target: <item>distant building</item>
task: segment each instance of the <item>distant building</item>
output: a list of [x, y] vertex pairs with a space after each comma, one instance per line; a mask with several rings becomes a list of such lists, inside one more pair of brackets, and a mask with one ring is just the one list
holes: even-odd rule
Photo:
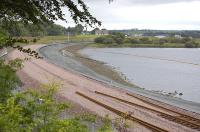
[[174, 35], [175, 38], [182, 38], [182, 36], [180, 35]]
[[158, 35], [154, 37], [159, 38], [164, 38], [168, 36], [163, 35]]
[[105, 29], [101, 29], [103, 30], [95, 30], [95, 35], [108, 35], [109, 33], [109, 31]]
[[142, 34], [133, 34], [132, 37], [142, 37], [144, 35]]
[[90, 33], [90, 31], [83, 31], [82, 34], [85, 35], [89, 35]]

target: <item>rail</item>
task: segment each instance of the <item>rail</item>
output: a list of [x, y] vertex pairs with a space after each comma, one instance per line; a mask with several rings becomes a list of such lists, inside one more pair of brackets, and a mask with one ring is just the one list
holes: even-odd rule
[[[157, 113], [160, 116], [164, 118], [174, 122], [185, 126], [196, 130], [200, 130], [200, 125], [197, 123], [192, 122], [197, 118], [193, 118], [193, 121], [189, 120], [191, 119], [185, 119], [178, 116], [173, 116], [171, 115], [157, 110], [147, 107], [134, 103], [130, 101], [125, 100], [111, 95], [106, 94], [101, 92], [95, 91], [95, 93], [101, 95], [112, 98], [127, 104], [138, 107], [144, 109]], [[174, 111], [174, 113], [179, 115], [181, 116], [182, 114], [177, 112], [175, 113]], [[172, 112], [171, 110], [170, 112]], [[184, 116], [186, 116], [185, 114]]]
[[[76, 91], [76, 95], [77, 94], [85, 98], [86, 99], [87, 99], [99, 105], [112, 112], [120, 116], [125, 115], [126, 113], [116, 109], [112, 107], [101, 102], [90, 97], [83, 93]], [[144, 126], [152, 130], [152, 131], [159, 132], [168, 132], [168, 131], [164, 129], [149, 123], [138, 118], [131, 115], [127, 118], [130, 120], [135, 121]]]

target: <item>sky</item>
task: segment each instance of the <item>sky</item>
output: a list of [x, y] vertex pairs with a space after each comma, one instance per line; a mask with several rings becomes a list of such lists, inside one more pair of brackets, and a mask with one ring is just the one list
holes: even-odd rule
[[[92, 15], [102, 22], [101, 28], [105, 28], [110, 30], [125, 29], [145, 29], [168, 30], [200, 30], [200, 0], [115, 0], [109, 4], [108, 0], [84, 0], [86, 4], [87, 4]], [[73, 26], [75, 25], [68, 15], [66, 18], [68, 19], [68, 23], [63, 22], [58, 20], [56, 23], [66, 27]]]

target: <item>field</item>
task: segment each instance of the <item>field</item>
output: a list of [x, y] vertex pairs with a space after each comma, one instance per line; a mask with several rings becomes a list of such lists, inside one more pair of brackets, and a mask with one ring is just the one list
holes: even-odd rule
[[[95, 38], [100, 37], [96, 35], [76, 35], [74, 36], [69, 36], [69, 42], [88, 42], [91, 44], [88, 46], [101, 48], [108, 47], [114, 47], [118, 48], [125, 47], [129, 47], [150, 48], [185, 48], [185, 43], [165, 43], [161, 44], [153, 43], [137, 43], [135, 44], [127, 42], [126, 41], [122, 44], [118, 44], [114, 43], [110, 44], [96, 43], [94, 41]], [[68, 37], [67, 35], [64, 35], [60, 36], [48, 36], [33, 38], [35, 37], [22, 37], [25, 39], [29, 40], [29, 42], [28, 44], [47, 44], [63, 42], [68, 42]], [[196, 39], [194, 40], [198, 43], [200, 43], [200, 39]], [[37, 39], [37, 41], [35, 42], [33, 42], [33, 39]], [[28, 45], [26, 44], [24, 44], [16, 43], [22, 45]], [[150, 38], [150, 40], [156, 39], [154, 38]], [[200, 44], [197, 46], [200, 47]]]
[[[68, 36], [66, 35], [62, 35], [64, 36], [47, 36], [39, 38], [39, 41], [38, 39], [37, 43], [44, 44], [59, 42], [67, 42], [68, 40]], [[94, 40], [97, 36], [95, 35], [77, 35], [75, 36], [69, 36], [69, 42], [77, 42], [88, 41], [86, 42], [90, 41], [89, 42]]]

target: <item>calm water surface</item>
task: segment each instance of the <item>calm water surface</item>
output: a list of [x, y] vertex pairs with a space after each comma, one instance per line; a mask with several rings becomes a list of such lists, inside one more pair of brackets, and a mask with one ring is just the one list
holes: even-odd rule
[[85, 49], [80, 52], [85, 55], [91, 58], [97, 60], [107, 63], [109, 65], [114, 67], [121, 72], [133, 83], [143, 88], [151, 90], [160, 91], [168, 93], [177, 91], [179, 93], [183, 93], [182, 98], [187, 100], [196, 102], [200, 103], [200, 49], [193, 49], [157, 48], [98, 48], [88, 48], [90, 49]]

